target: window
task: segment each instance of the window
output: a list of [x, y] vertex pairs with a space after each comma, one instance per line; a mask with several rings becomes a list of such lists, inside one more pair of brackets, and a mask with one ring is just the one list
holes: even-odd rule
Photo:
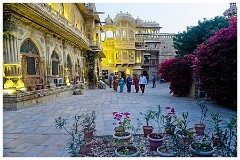
[[116, 30], [116, 37], [119, 37], [120, 35], [120, 34], [119, 30]]
[[108, 70], [102, 70], [102, 74], [105, 79], [108, 79]]
[[64, 15], [64, 8], [62, 3], [58, 3], [58, 12], [62, 15]]
[[68, 53], [67, 60], [67, 67], [68, 69], [72, 69], [71, 58], [69, 54]]
[[20, 52], [22, 55], [22, 73], [26, 75], [40, 75], [39, 72], [39, 56], [37, 47], [35, 45], [30, 39], [26, 39], [22, 44], [20, 48]]
[[126, 38], [127, 34], [125, 30], [123, 30], [122, 35], [124, 38], [125, 36]]
[[149, 58], [151, 57], [147, 56], [144, 56], [144, 64], [149, 64]]
[[51, 56], [52, 62], [52, 75], [58, 75], [59, 61], [59, 56], [56, 52], [55, 50], [54, 50]]

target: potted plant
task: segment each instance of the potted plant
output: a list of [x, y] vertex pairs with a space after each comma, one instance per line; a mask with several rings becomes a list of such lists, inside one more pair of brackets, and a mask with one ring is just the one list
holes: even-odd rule
[[91, 138], [93, 138], [96, 125], [96, 115], [95, 111], [90, 112], [92, 113], [86, 113], [88, 114], [83, 113], [82, 115], [83, 119], [81, 122], [82, 128], [83, 126], [84, 139]]
[[211, 145], [211, 141], [209, 140], [210, 138], [208, 136], [204, 135], [205, 136], [201, 139], [192, 143], [189, 145], [189, 149], [192, 154], [193, 157], [212, 157], [212, 155], [213, 155], [215, 151]]
[[214, 124], [214, 135], [213, 144], [217, 145], [218, 148], [221, 152], [223, 157], [237, 157], [237, 117], [230, 117], [230, 118], [227, 124], [225, 124], [225, 126], [220, 122], [222, 122], [221, 115], [220, 115], [217, 113], [211, 113], [210, 118], [211, 116], [212, 121]]
[[115, 150], [115, 153], [116, 157], [139, 157], [140, 153], [137, 147], [131, 145], [127, 145], [126, 143], [126, 145], [117, 147]]
[[176, 130], [177, 136], [179, 140], [180, 145], [184, 146], [183, 147], [187, 146], [192, 143], [194, 133], [193, 128], [188, 128], [188, 124], [189, 122], [187, 120], [188, 116], [188, 112], [183, 112], [182, 115], [183, 119], [179, 119], [177, 122], [177, 132]]
[[82, 147], [84, 143], [83, 138], [83, 136], [81, 130], [79, 128], [80, 124], [80, 120], [81, 116], [75, 116], [74, 119], [73, 128], [69, 129], [71, 130], [66, 129], [67, 119], [60, 117], [55, 119], [55, 127], [59, 129], [64, 129], [70, 136], [68, 142], [67, 148], [68, 152], [69, 153], [71, 157], [77, 157], [79, 155], [81, 147]]
[[125, 130], [130, 129], [131, 129], [130, 123], [131, 121], [130, 117], [130, 113], [128, 112], [113, 112], [114, 120], [116, 120], [116, 122], [112, 124], [116, 125], [118, 126], [114, 128], [115, 132], [113, 135], [114, 140], [116, 144], [116, 146], [120, 146], [125, 144], [123, 143], [129, 144], [130, 142], [131, 137], [132, 137], [131, 133], [130, 133]]
[[35, 91], [36, 87], [35, 85], [31, 84], [30, 84], [28, 88], [29, 88], [29, 91]]
[[168, 114], [164, 115], [164, 119], [163, 119], [164, 121], [164, 125], [166, 135], [167, 134], [173, 134], [176, 127], [175, 121], [176, 123], [177, 119], [177, 116], [175, 114], [175, 108], [173, 108], [168, 106], [166, 107], [167, 113]]
[[198, 99], [197, 100], [197, 105], [201, 110], [201, 114], [200, 121], [199, 123], [194, 125], [195, 131], [197, 135], [204, 135], [205, 127], [206, 127], [203, 123], [206, 118], [208, 109], [206, 105], [206, 103], [204, 99], [200, 98]]
[[147, 136], [148, 140], [150, 144], [150, 149], [153, 150], [157, 150], [158, 147], [162, 145], [164, 137], [162, 132], [161, 129], [161, 128], [163, 124], [163, 115], [161, 114], [162, 112], [162, 108], [159, 104], [157, 107], [158, 107], [156, 111], [153, 111], [153, 118], [154, 116], [153, 121], [154, 119], [157, 124], [158, 132], [156, 133], [152, 133], [148, 135]]
[[152, 120], [154, 116], [154, 112], [150, 109], [145, 112], [147, 113], [144, 113], [140, 112], [140, 115], [144, 115], [145, 123], [146, 121], [146, 126], [141, 127], [143, 128], [144, 136], [147, 137], [147, 135], [152, 133], [153, 129], [154, 129], [153, 126], [149, 126], [149, 122], [151, 118]]

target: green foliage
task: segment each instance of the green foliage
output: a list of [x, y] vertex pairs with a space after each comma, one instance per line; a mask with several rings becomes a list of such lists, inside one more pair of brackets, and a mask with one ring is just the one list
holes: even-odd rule
[[219, 138], [220, 142], [219, 146], [218, 146], [221, 151], [223, 156], [226, 157], [237, 157], [237, 117], [232, 117], [230, 118], [228, 123], [225, 124], [225, 126], [222, 126], [222, 121], [221, 117], [223, 117], [217, 113], [211, 113], [211, 117], [212, 121], [214, 124], [214, 131], [216, 136], [222, 138]]
[[63, 118], [60, 116], [59, 118], [55, 119], [55, 127], [60, 129], [64, 129], [70, 136], [68, 143], [68, 146], [67, 150], [68, 150], [71, 157], [76, 157], [78, 154], [82, 145], [83, 145], [83, 138], [82, 133], [79, 129], [81, 116], [75, 116], [74, 119], [73, 128], [69, 130], [66, 129], [67, 119]]
[[200, 98], [198, 98], [197, 101], [197, 106], [200, 108], [201, 112], [200, 124], [203, 124], [204, 120], [205, 121], [207, 114], [208, 109], [206, 105], [206, 101], [204, 99]]
[[198, 45], [199, 45], [205, 41], [215, 33], [213, 32], [215, 32], [222, 28], [226, 28], [228, 25], [228, 21], [225, 17], [221, 17], [217, 16], [210, 20], [206, 20], [202, 22], [200, 21], [198, 21], [198, 25], [196, 26], [187, 27], [187, 31], [183, 31], [183, 33], [178, 33], [174, 39], [174, 47], [177, 51], [177, 53], [181, 56], [191, 53], [195, 53], [197, 49]]
[[145, 112], [147, 113], [144, 113], [140, 112], [140, 115], [143, 115], [147, 126], [149, 126], [149, 121], [154, 118], [154, 111], [150, 109]]

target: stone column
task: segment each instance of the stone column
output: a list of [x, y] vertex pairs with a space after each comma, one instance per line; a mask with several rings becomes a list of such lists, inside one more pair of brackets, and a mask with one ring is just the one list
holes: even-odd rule
[[46, 64], [46, 68], [45, 72], [47, 81], [46, 79], [46, 81], [47, 85], [52, 86], [54, 86], [52, 79], [52, 72], [51, 68], [52, 70], [51, 61], [51, 55], [50, 51], [51, 35], [49, 34], [45, 34], [44, 39], [45, 37], [45, 41], [46, 55], [46, 61], [45, 59]]
[[[5, 91], [10, 89], [11, 88], [13, 92], [10, 93], [11, 94], [16, 92], [16, 89], [21, 90], [26, 90], [24, 83], [22, 81], [22, 73], [20, 57], [20, 48], [18, 48], [18, 42], [19, 36], [17, 30], [17, 25], [18, 21], [11, 15], [4, 15], [3, 38], [3, 63], [4, 61], [3, 68], [3, 77], [4, 89]], [[3, 93], [10, 94], [8, 93], [10, 92], [5, 92]]]

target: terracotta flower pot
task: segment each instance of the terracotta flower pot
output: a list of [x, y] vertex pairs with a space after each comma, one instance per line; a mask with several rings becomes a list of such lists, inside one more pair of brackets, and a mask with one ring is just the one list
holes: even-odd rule
[[162, 134], [160, 133], [152, 133], [147, 136], [147, 137], [150, 144], [150, 149], [153, 150], [157, 150], [158, 147], [162, 146], [163, 140], [164, 138]]
[[84, 155], [88, 155], [91, 151], [92, 143], [93, 145], [93, 140], [88, 139], [88, 141], [87, 139], [85, 146], [84, 144], [82, 148], [81, 148], [79, 153]]
[[200, 135], [204, 135], [205, 127], [207, 127], [203, 124], [195, 124], [195, 126], [194, 126], [196, 134]]
[[90, 131], [86, 133], [84, 133], [84, 139], [92, 139], [94, 135], [94, 130]]
[[144, 137], [148, 137], [146, 136], [152, 133], [154, 128], [151, 126], [143, 126], [142, 129], [143, 127]]

